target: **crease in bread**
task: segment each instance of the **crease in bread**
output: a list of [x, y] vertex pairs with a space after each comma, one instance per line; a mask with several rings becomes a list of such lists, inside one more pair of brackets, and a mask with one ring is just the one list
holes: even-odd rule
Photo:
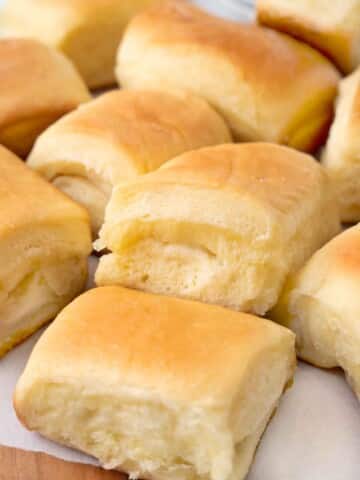
[[64, 115], [90, 99], [89, 91], [75, 68], [67, 58], [54, 49], [48, 47], [33, 39], [19, 38], [0, 38], [0, 79], [0, 143], [24, 158], [30, 151], [37, 137], [51, 124]]
[[96, 275], [97, 285], [118, 284], [151, 292], [190, 298], [262, 315], [275, 304], [287, 275], [300, 267], [311, 254], [339, 231], [339, 216], [331, 185], [325, 171], [313, 158], [285, 147], [259, 143], [209, 147], [185, 154], [167, 163], [156, 171], [114, 189], [96, 247], [109, 249], [111, 253], [102, 257]]
[[116, 90], [103, 95], [66, 116], [46, 131], [38, 140], [28, 160], [28, 165], [34, 169], [75, 200], [86, 207], [91, 217], [93, 234], [96, 238], [103, 221], [105, 209], [111, 194], [113, 186], [154, 170], [170, 159], [184, 152], [205, 146], [231, 142], [231, 135], [223, 119], [202, 99], [181, 91], [137, 90], [125, 91]]
[[358, 225], [345, 231], [333, 239], [317, 252], [311, 258], [297, 273], [291, 276], [286, 284], [278, 303], [271, 313], [270, 318], [292, 329], [296, 334], [297, 350], [299, 357], [319, 367], [326, 368], [342, 367], [359, 400], [360, 398], [360, 334], [358, 320], [360, 313], [360, 300], [358, 289], [360, 278], [360, 226]]
[[349, 73], [359, 65], [360, 61], [360, 5], [358, 0], [329, 1], [325, 0], [257, 0], [257, 18], [260, 23], [293, 36], [308, 43], [325, 54], [345, 73]]
[[261, 436], [294, 372], [295, 362], [294, 336], [290, 331], [263, 319], [213, 306], [166, 297], [160, 297], [118, 287], [104, 287], [91, 290], [65, 308], [39, 341], [17, 386], [14, 401], [17, 414], [26, 427], [56, 441], [83, 451], [96, 457], [105, 467], [125, 471], [131, 478], [176, 479], [245, 479]]
[[0, 355], [4, 354], [27, 336], [51, 319], [84, 288], [87, 277], [87, 259], [91, 251], [91, 240], [88, 216], [85, 211], [25, 166], [18, 158], [0, 146], [0, 249], [1, 253], [0, 276]]
[[126, 88], [157, 88], [159, 84], [166, 88], [173, 87], [182, 88], [205, 99], [220, 112], [228, 123], [237, 141], [265, 141], [283, 144], [305, 151], [313, 151], [324, 141], [333, 115], [333, 101], [336, 95], [339, 73], [327, 59], [310, 47], [282, 34], [260, 26], [233, 22], [211, 16], [184, 0], [167, 0], [144, 11], [133, 19], [126, 32], [119, 48], [116, 71], [119, 84]]
[[48, 265], [34, 266], [27, 275], [23, 273], [19, 282], [11, 289], [2, 283], [0, 293], [0, 309], [2, 320], [0, 324], [0, 357], [7, 353], [12, 348], [55, 317], [61, 307], [69, 303], [74, 298], [74, 292], [81, 292], [84, 287], [84, 280], [87, 274], [87, 265], [86, 260], [74, 257], [62, 262], [56, 261]]
[[126, 26], [132, 16], [143, 8], [152, 4], [155, 0], [133, 0], [129, 1], [109, 0], [9, 0], [3, 8], [1, 26], [4, 33], [8, 35], [35, 38], [48, 45], [57, 48], [70, 58], [75, 65], [90, 88], [106, 87], [115, 83], [114, 71], [116, 52]]
[[331, 128], [328, 140], [322, 156], [322, 162], [332, 178], [337, 192], [338, 199], [340, 206], [340, 214], [343, 222], [350, 222], [354, 223], [360, 221], [360, 143], [359, 139], [360, 129], [360, 66], [353, 74], [343, 79], [340, 85], [340, 91], [336, 107], [336, 113], [334, 122]]

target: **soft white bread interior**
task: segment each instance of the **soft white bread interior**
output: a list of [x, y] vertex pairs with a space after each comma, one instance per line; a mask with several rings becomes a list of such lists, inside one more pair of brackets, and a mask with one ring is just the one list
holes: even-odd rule
[[35, 38], [50, 46], [57, 48], [67, 55], [74, 63], [90, 88], [104, 87], [115, 83], [114, 71], [116, 52], [126, 26], [130, 19], [143, 8], [152, 4], [155, 0], [132, 0], [128, 1], [120, 0], [8, 0], [2, 9], [1, 16], [1, 26], [4, 34]]
[[91, 216], [93, 233], [96, 237], [103, 222], [105, 209], [114, 185], [156, 169], [168, 160], [184, 152], [205, 146], [231, 142], [231, 135], [223, 119], [202, 99], [181, 91], [118, 90], [103, 95], [81, 107], [63, 118], [40, 136], [28, 160], [28, 165], [35, 169], [62, 190], [87, 208]]
[[360, 401], [360, 297], [359, 293], [360, 277], [360, 224], [336, 237], [315, 254], [301, 270], [290, 278], [285, 287], [284, 291], [278, 304], [271, 314], [272, 319], [292, 329], [296, 334], [298, 355], [303, 359], [317, 366], [327, 368], [342, 367], [357, 396]]
[[86, 211], [25, 166], [22, 161], [0, 146], [0, 329], [0, 356], [52, 318], [84, 288], [87, 276], [87, 258], [91, 251], [91, 240], [89, 220]]
[[96, 275], [97, 285], [118, 284], [147, 291], [190, 298], [259, 314], [263, 314], [275, 304], [287, 274], [300, 267], [311, 254], [339, 231], [339, 217], [332, 189], [326, 172], [312, 157], [288, 148], [270, 144], [254, 143], [203, 148], [183, 155], [167, 163], [158, 170], [115, 188], [106, 212], [105, 222], [96, 247], [109, 249], [112, 253], [102, 257]]
[[333, 179], [335, 185], [340, 206], [340, 212], [342, 221], [347, 222], [356, 222], [360, 221], [360, 68], [351, 75], [343, 80], [340, 85], [340, 93], [337, 102], [335, 119], [330, 131], [330, 135], [322, 157], [322, 162], [327, 169]]
[[319, 0], [257, 0], [257, 15], [259, 22], [294, 36], [318, 49], [334, 61], [343, 72], [348, 73], [355, 69], [360, 64], [360, 2], [356, 0], [343, 0], [339, 1]]
[[[75, 68], [67, 58], [57, 51], [31, 39], [17, 38], [6, 39], [2, 38], [0, 44], [0, 143], [22, 157], [28, 154], [37, 136], [51, 124], [63, 115], [74, 109], [80, 104], [90, 99], [89, 91]], [[28, 7], [25, 14], [29, 16]]]
[[119, 49], [116, 73], [121, 85], [128, 88], [160, 88], [179, 87], [203, 97], [222, 114], [238, 140], [247, 141], [266, 141], [284, 144], [306, 151], [314, 150], [324, 140], [331, 121], [339, 74], [329, 61], [310, 47], [282, 34], [259, 26], [232, 22], [209, 15], [184, 0], [166, 0], [160, 4], [151, 7], [133, 19], [128, 28]]
[[181, 480], [207, 479], [242, 480], [246, 475], [261, 436], [277, 406], [282, 393], [292, 378], [295, 365], [295, 340], [292, 332], [269, 321], [218, 307], [166, 297], [160, 297], [118, 287], [104, 287], [89, 291], [65, 308], [39, 341], [17, 386], [14, 401], [17, 415], [26, 427], [56, 441], [81, 450], [99, 459], [105, 467], [122, 470], [130, 474], [130, 478]]

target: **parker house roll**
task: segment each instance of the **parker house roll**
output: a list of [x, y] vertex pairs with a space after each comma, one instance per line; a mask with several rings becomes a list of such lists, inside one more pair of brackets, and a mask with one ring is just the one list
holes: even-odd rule
[[[37, 136], [51, 124], [64, 114], [74, 109], [81, 103], [87, 101], [90, 97], [87, 88], [76, 70], [69, 60], [61, 54], [37, 41], [29, 39], [4, 39], [0, 40], [0, 143], [24, 158], [28, 154]], [[30, 9], [26, 8], [27, 17]]]
[[344, 222], [355, 222], [360, 221], [360, 68], [353, 74], [342, 81], [340, 87], [340, 94], [337, 103], [335, 120], [330, 130], [330, 134], [322, 160], [324, 165], [328, 170], [333, 179], [337, 190], [337, 194], [341, 209], [341, 217]]
[[1, 254], [0, 271], [0, 357], [10, 349], [52, 318], [84, 288], [87, 275], [87, 258], [91, 251], [91, 237], [88, 217], [86, 211], [53, 187], [25, 166], [22, 161], [4, 148], [0, 146], [0, 250]]
[[275, 304], [287, 274], [300, 266], [318, 248], [339, 231], [339, 220], [336, 206], [326, 173], [313, 158], [285, 147], [260, 143], [254, 144], [226, 145], [202, 149], [185, 154], [167, 163], [157, 171], [115, 188], [106, 213], [106, 217], [96, 247], [109, 249], [112, 253], [102, 257], [96, 275], [97, 285], [118, 284], [152, 292], [173, 295], [218, 304], [239, 310], [263, 314]]
[[68, 115], [55, 124], [39, 138], [27, 163], [55, 185], [87, 208], [91, 216], [93, 232], [96, 237], [103, 222], [105, 208], [114, 185], [155, 169], [168, 160], [186, 151], [209, 145], [231, 142], [231, 135], [224, 121], [204, 100], [183, 92], [145, 91], [121, 91], [117, 90], [104, 95]]
[[87, 292], [65, 308], [40, 339], [16, 388], [14, 403], [18, 417], [28, 429], [37, 431], [50, 439], [83, 451], [97, 458], [105, 467], [128, 472], [133, 479], [176, 480], [210, 479], [241, 480], [246, 476], [258, 443], [279, 402], [282, 393], [293, 377], [295, 362], [294, 335], [288, 330], [267, 320], [213, 306], [165, 297], [160, 297], [118, 287], [104, 287]]
[[143, 8], [152, 4], [155, 0], [7, 0], [1, 12], [1, 26], [5, 34], [32, 37], [60, 50], [68, 56], [74, 63], [90, 88], [104, 87], [115, 83], [115, 77], [114, 73], [116, 52], [122, 37], [124, 29], [131, 18]]
[[333, 103], [338, 83], [339, 75], [329, 61], [308, 46], [280, 33], [255, 25], [235, 23], [209, 15], [184, 0], [167, 0], [141, 13], [130, 24], [119, 49], [117, 65], [117, 77], [121, 85], [128, 88], [171, 87], [180, 87], [203, 97], [222, 114], [230, 126], [237, 140], [246, 141], [266, 141], [285, 144], [301, 150], [314, 150], [325, 138], [332, 117]]
[[343, 72], [349, 73], [359, 65], [360, 61], [360, 4], [359, 0], [272, 0], [257, 0], [257, 10], [259, 22], [294, 36], [310, 44], [321, 51], [334, 61]]
[[297, 340], [297, 349], [300, 357], [317, 366], [327, 368], [339, 367], [343, 368], [360, 401], [360, 330], [359, 326], [360, 310], [360, 297], [359, 293], [360, 277], [360, 224], [336, 237], [315, 254], [301, 270], [289, 279], [279, 302], [271, 315], [272, 319], [294, 330]]

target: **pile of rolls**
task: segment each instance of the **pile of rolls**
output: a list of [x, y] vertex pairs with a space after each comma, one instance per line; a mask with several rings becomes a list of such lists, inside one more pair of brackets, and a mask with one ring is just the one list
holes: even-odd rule
[[[257, 24], [241, 24], [212, 16], [185, 0], [71, 0], [11, 0], [3, 10], [2, 27], [7, 35], [0, 39], [0, 294], [0, 353], [1, 357], [42, 326], [55, 318], [36, 345], [14, 394], [14, 408], [24, 426], [52, 440], [95, 456], [105, 468], [127, 472], [131, 478], [187, 480], [240, 480], [246, 478], [259, 441], [295, 374], [296, 356], [322, 368], [341, 367], [360, 399], [360, 331], [356, 323], [360, 312], [360, 175], [360, 68], [360, 0], [340, 2], [275, 0], [257, 0]], [[99, 259], [94, 288], [86, 292], [88, 258], [94, 250]], [[92, 96], [90, 90], [113, 86], [116, 80], [121, 88]]]

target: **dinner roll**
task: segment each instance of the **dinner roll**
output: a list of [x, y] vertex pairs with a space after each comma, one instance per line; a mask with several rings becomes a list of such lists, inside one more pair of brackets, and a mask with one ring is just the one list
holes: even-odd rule
[[271, 318], [295, 331], [297, 340], [297, 349], [300, 357], [317, 366], [327, 368], [339, 367], [343, 368], [356, 394], [360, 400], [360, 331], [359, 327], [360, 307], [359, 287], [360, 283], [360, 224], [336, 237], [315, 254], [301, 270], [290, 278], [285, 287], [284, 291], [278, 304], [271, 314]]
[[157, 88], [180, 87], [203, 97], [222, 114], [230, 126], [237, 140], [252, 141], [266, 141], [285, 144], [301, 150], [314, 150], [324, 139], [332, 117], [333, 101], [336, 92], [339, 75], [330, 62], [309, 47], [279, 33], [254, 25], [237, 23], [211, 16], [184, 0], [168, 0], [141, 13], [131, 22], [119, 50], [117, 66], [117, 76], [121, 85], [128, 88]]
[[25, 166], [22, 161], [4, 148], [0, 146], [0, 339], [0, 356], [4, 355], [7, 351], [52, 318], [83, 289], [87, 276], [87, 258], [91, 251], [91, 239], [89, 221], [86, 211], [53, 187]]
[[105, 467], [125, 471], [134, 479], [141, 478], [157, 480], [220, 480], [244, 479], [251, 463], [258, 443], [279, 402], [282, 393], [292, 378], [295, 365], [294, 335], [288, 330], [269, 321], [218, 307], [171, 298], [159, 297], [117, 287], [105, 287], [87, 292], [65, 308], [39, 341], [17, 386], [14, 401], [18, 417], [28, 429], [37, 431], [50, 439], [83, 451], [97, 458]]
[[217, 304], [244, 311], [263, 314], [275, 304], [287, 274], [300, 266], [318, 248], [339, 231], [338, 213], [326, 173], [313, 158], [285, 147], [268, 144], [255, 143], [205, 148], [185, 154], [167, 163], [158, 170], [114, 189], [96, 247], [109, 249], [112, 253], [102, 257], [96, 276], [97, 285], [118, 284], [152, 292], [180, 296]]
[[148, 91], [142, 90], [134, 91], [118, 90], [101, 96], [60, 120], [44, 133], [38, 140], [27, 163], [62, 190], [87, 208], [91, 216], [93, 233], [96, 237], [103, 222], [105, 208], [114, 185], [158, 168], [164, 162], [186, 151], [209, 145], [231, 142], [231, 136], [227, 127], [222, 119], [204, 100], [183, 92]]
[[0, 39], [0, 143], [21, 156], [27, 156], [37, 136], [51, 124], [64, 114], [74, 109], [81, 103], [90, 99], [89, 93], [81, 78], [69, 60], [61, 54], [37, 41], [29, 39]]
[[323, 164], [328, 170], [334, 181], [340, 206], [341, 217], [344, 222], [356, 222], [360, 221], [360, 114], [360, 67], [356, 72], [342, 81], [340, 87], [340, 93], [337, 104], [335, 120], [331, 128], [329, 138], [323, 156]]
[[308, 43], [321, 51], [336, 63], [342, 71], [349, 73], [359, 65], [360, 61], [360, 4], [359, 0], [272, 0], [257, 0], [257, 9], [259, 22], [294, 36]]
[[2, 10], [2, 28], [5, 34], [32, 37], [60, 50], [72, 60], [90, 88], [104, 87], [115, 83], [114, 71], [116, 52], [126, 26], [131, 17], [145, 7], [157, 0], [12, 0], [7, 0]]

